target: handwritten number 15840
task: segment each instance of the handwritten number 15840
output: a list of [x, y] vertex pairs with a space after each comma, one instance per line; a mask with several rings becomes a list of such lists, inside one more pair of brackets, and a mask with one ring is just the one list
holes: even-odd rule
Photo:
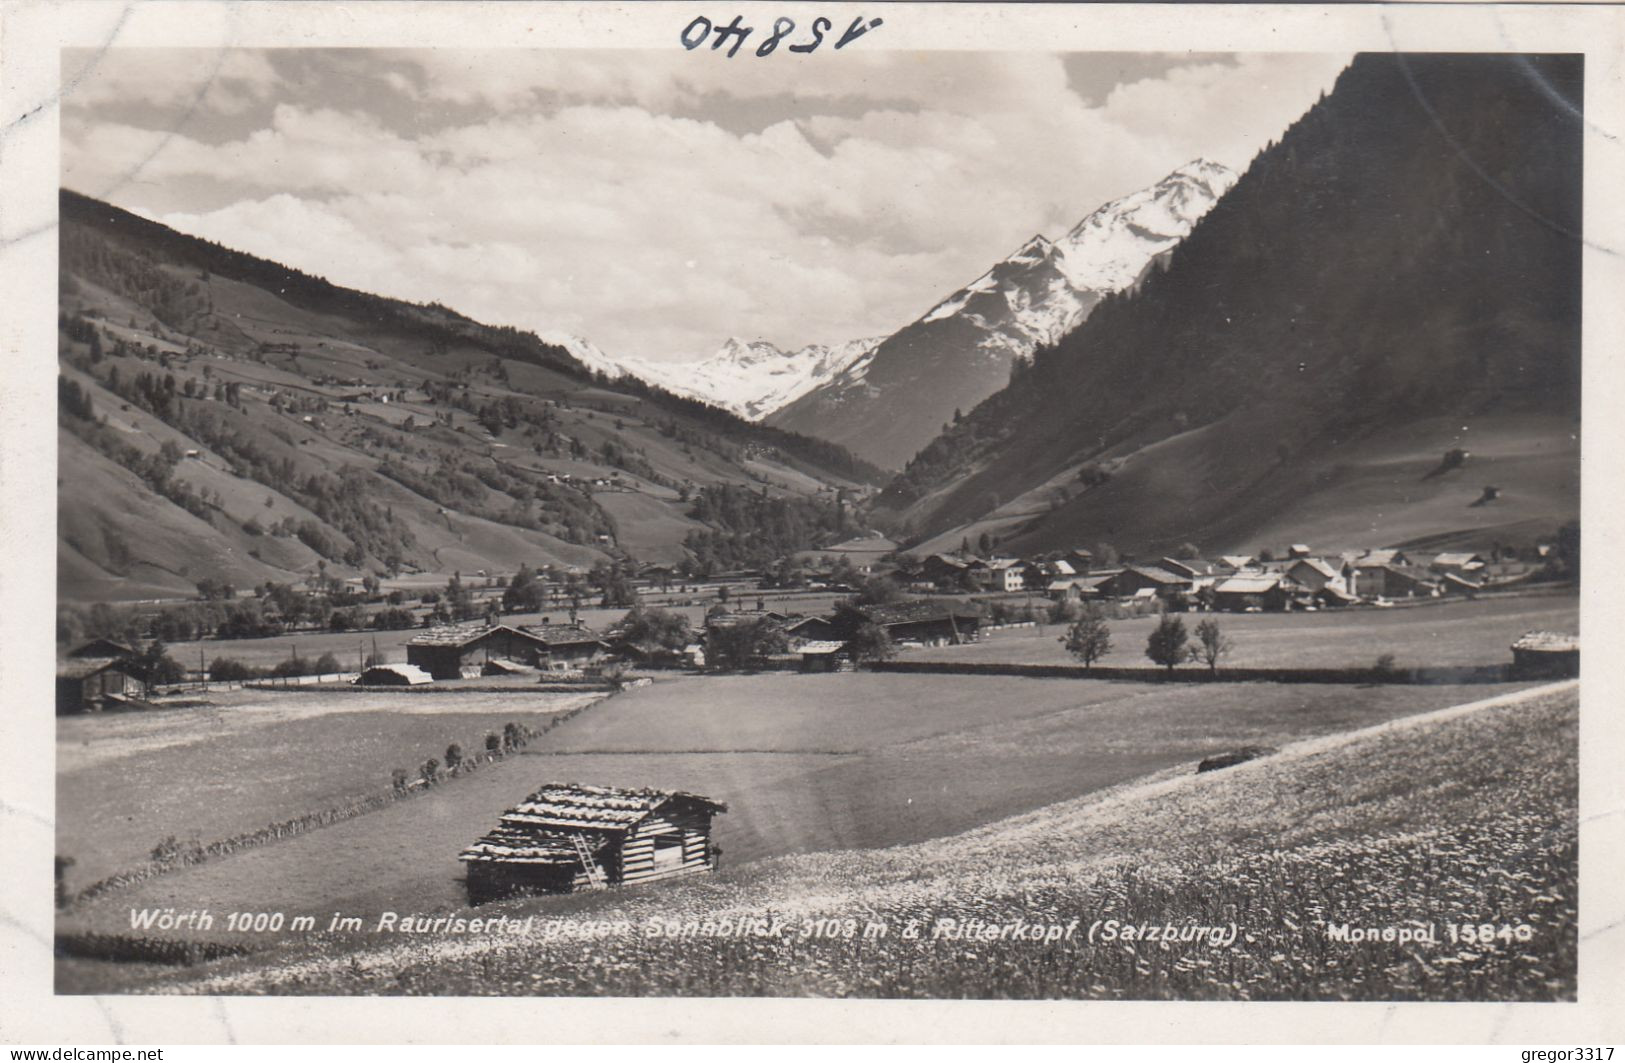
[[[742, 16], [736, 15], [728, 25], [716, 26], [705, 16], [696, 17], [685, 27], [680, 36], [683, 47], [692, 51], [709, 41], [714, 52], [727, 46], [727, 58], [732, 58], [755, 29], [742, 24]], [[786, 16], [775, 19], [771, 34], [764, 38], [754, 51], [759, 58], [773, 53], [796, 29], [796, 22]], [[833, 28], [832, 20], [821, 16], [814, 19], [810, 27], [810, 39], [785, 45], [789, 51], [804, 54], [813, 52], [823, 43], [826, 33]], [[882, 18], [867, 19], [856, 17], [832, 46], [838, 50], [884, 23]]]

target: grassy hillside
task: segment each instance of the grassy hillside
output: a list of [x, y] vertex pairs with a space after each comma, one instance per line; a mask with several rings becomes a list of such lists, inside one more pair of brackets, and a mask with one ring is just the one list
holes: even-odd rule
[[[1361, 55], [1328, 96], [1256, 158], [1243, 177], [1136, 293], [1109, 299], [1081, 326], [916, 456], [882, 501], [919, 540], [956, 543], [969, 523], [988, 520], [1022, 550], [1107, 541], [1138, 553], [1192, 541], [1210, 551], [1268, 545], [1282, 535], [1330, 546], [1529, 538], [1535, 521], [1549, 530], [1578, 511], [1580, 125], [1581, 60], [1571, 56]], [[1472, 450], [1476, 463], [1430, 478], [1446, 448]], [[1504, 499], [1473, 508], [1482, 488], [1506, 479]]]
[[[700, 882], [489, 906], [479, 914], [605, 921], [612, 928], [593, 938], [365, 934], [340, 940], [323, 935], [260, 956], [172, 974], [134, 974], [147, 988], [202, 992], [1089, 998], [1152, 999], [1573, 1000], [1577, 957], [1577, 692], [1571, 684], [1561, 691], [1289, 746], [1279, 754], [1220, 772], [1192, 775], [1190, 766], [937, 840], [891, 849], [772, 859]], [[956, 940], [932, 932], [943, 918], [1075, 927], [1073, 935], [1050, 941]], [[1086, 936], [1106, 922], [1235, 929], [1231, 941], [1108, 942]], [[768, 916], [791, 928], [785, 935], [671, 938], [645, 933], [652, 920], [702, 924]], [[1337, 942], [1327, 928], [1344, 923], [1357, 927], [1433, 928], [1439, 943]], [[1507, 940], [1452, 942], [1447, 927], [1467, 923], [1508, 927]], [[89, 990], [88, 966], [63, 965], [58, 991]], [[833, 919], [835, 936], [798, 937], [801, 926]]]
[[708, 526], [690, 517], [689, 493], [724, 484], [833, 512], [838, 489], [860, 496], [880, 474], [833, 445], [747, 422], [635, 382], [609, 384], [586, 371], [564, 351], [515, 330], [481, 325], [438, 306], [415, 306], [358, 292], [192, 238], [65, 190], [62, 197], [60, 329], [63, 403], [59, 491], [62, 599], [84, 601], [190, 595], [199, 579], [224, 579], [240, 587], [313, 574], [321, 563], [335, 573], [513, 570], [522, 563], [585, 567], [608, 556], [681, 561], [686, 537]]
[[[1110, 479], [1085, 488], [1070, 463], [1057, 475], [964, 525], [950, 528], [913, 546], [916, 554], [955, 549], [966, 536], [974, 543], [983, 532], [999, 537], [1013, 551], [1060, 549], [1105, 541], [1155, 557], [1194, 541], [1212, 554], [1255, 551], [1301, 541], [1326, 552], [1406, 545], [1485, 551], [1498, 544], [1523, 545], [1550, 538], [1559, 524], [1579, 517], [1579, 422], [1569, 415], [1490, 413], [1425, 419], [1284, 457], [1272, 453], [1272, 427], [1239, 414], [1138, 447], [1113, 450], [1085, 464], [1109, 464]], [[1443, 468], [1443, 454], [1459, 446], [1471, 455], [1460, 467]], [[1484, 486], [1499, 488], [1495, 501], [1480, 505]]]

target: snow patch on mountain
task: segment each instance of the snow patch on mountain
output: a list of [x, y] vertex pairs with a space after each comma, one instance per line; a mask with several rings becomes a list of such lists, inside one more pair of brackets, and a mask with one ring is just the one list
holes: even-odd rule
[[563, 348], [590, 371], [603, 373], [612, 379], [625, 375], [627, 371], [620, 360], [614, 358], [585, 338], [569, 333], [553, 331], [539, 333], [538, 337], [544, 342]]
[[958, 317], [987, 333], [977, 344], [982, 349], [1026, 356], [1038, 345], [1051, 344], [1078, 325], [1101, 298], [1134, 285], [1154, 259], [1172, 249], [1234, 184], [1238, 175], [1220, 164], [1199, 158], [1177, 169], [1155, 185], [1100, 206], [1056, 242], [1038, 234], [1011, 255], [928, 311], [921, 319], [921, 324]]
[[768, 342], [729, 338], [715, 354], [699, 361], [684, 363], [660, 363], [637, 359], [621, 359], [623, 369], [669, 391], [722, 407], [748, 420], [757, 421], [832, 380], [869, 358], [884, 336], [830, 345], [814, 344], [789, 353]]

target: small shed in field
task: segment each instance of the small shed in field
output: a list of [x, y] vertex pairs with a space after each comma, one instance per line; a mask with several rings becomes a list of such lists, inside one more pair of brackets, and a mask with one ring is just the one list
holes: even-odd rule
[[556, 893], [669, 878], [715, 870], [718, 852], [711, 840], [712, 818], [726, 811], [726, 805], [694, 794], [676, 791], [634, 790], [549, 782], [502, 816], [497, 827], [459, 854], [466, 867], [466, 886], [471, 905], [507, 897]]
[[1547, 631], [1533, 631], [1525, 634], [1512, 644], [1513, 662], [1513, 674], [1520, 678], [1558, 678], [1579, 676], [1579, 636]]
[[56, 710], [59, 715], [96, 711], [124, 702], [141, 700], [145, 695], [145, 685], [129, 671], [127, 662], [112, 658], [79, 657], [58, 661], [56, 669]]
[[850, 659], [846, 652], [846, 644], [841, 641], [830, 640], [826, 641], [807, 641], [795, 648], [793, 652], [799, 655], [799, 669], [804, 672], [834, 672], [842, 670], [846, 666]]

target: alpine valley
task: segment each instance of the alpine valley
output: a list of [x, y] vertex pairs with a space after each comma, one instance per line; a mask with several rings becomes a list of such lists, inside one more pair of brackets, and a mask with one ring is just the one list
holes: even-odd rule
[[895, 334], [829, 346], [812, 345], [789, 354], [766, 342], [729, 339], [715, 355], [693, 363], [660, 363], [598, 354], [594, 366], [612, 374], [632, 374], [670, 391], [712, 403], [748, 419], [835, 441], [878, 465], [899, 468], [936, 435], [957, 410], [967, 410], [1007, 383], [1012, 362], [1059, 338], [1084, 321], [1104, 296], [1134, 287], [1174, 247], [1233, 184], [1237, 175], [1220, 164], [1197, 159], [1149, 187], [1099, 207], [1056, 241], [1039, 235]]

